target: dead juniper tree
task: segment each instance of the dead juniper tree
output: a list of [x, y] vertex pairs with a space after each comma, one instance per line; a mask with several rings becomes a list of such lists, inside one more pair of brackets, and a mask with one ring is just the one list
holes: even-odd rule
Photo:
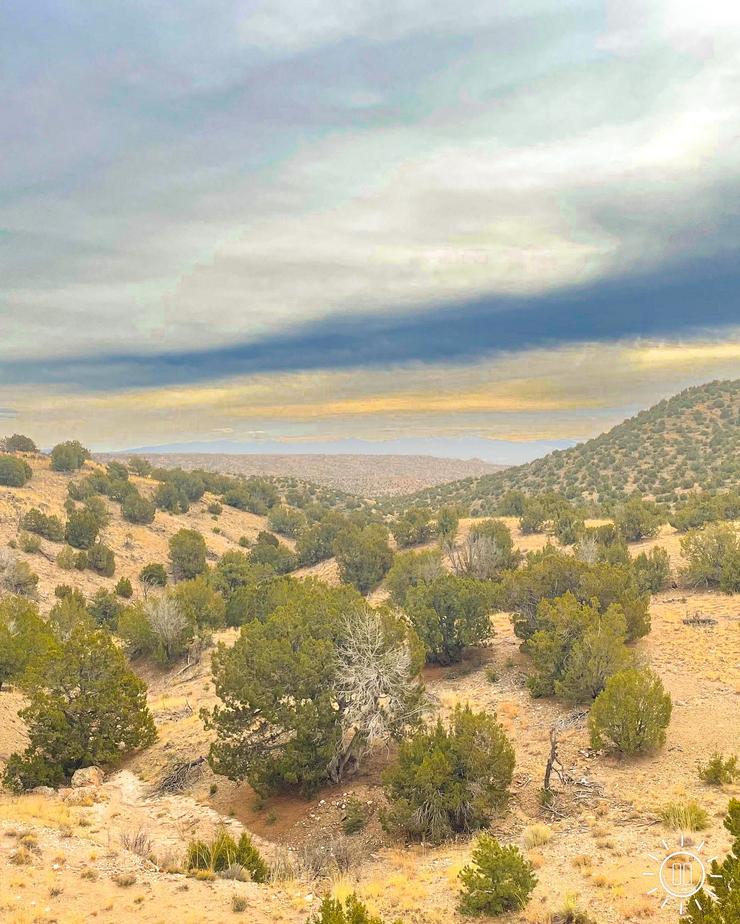
[[167, 663], [171, 663], [183, 654], [192, 638], [192, 628], [187, 617], [176, 599], [170, 593], [149, 597], [146, 601], [144, 606], [149, 625], [161, 649], [161, 657]]
[[356, 770], [362, 757], [375, 746], [397, 736], [406, 728], [417, 723], [425, 705], [423, 688], [419, 679], [420, 658], [412, 649], [404, 622], [391, 612], [375, 610], [363, 602], [349, 610], [343, 619], [341, 638], [337, 652], [338, 665], [336, 674], [335, 693], [341, 720], [341, 738], [339, 748], [329, 767], [328, 776], [334, 783]]
[[479, 580], [487, 580], [497, 575], [503, 564], [506, 555], [492, 536], [476, 534], [471, 532], [462, 542], [456, 545], [449, 545], [447, 550], [453, 570], [459, 576], [472, 577]]
[[559, 752], [560, 737], [563, 732], [574, 728], [579, 725], [587, 714], [583, 710], [557, 720], [551, 728], [549, 733], [550, 743], [550, 751], [546, 765], [543, 784], [543, 789], [546, 799], [550, 800], [554, 794], [551, 788], [551, 778], [553, 771], [563, 785], [572, 784], [572, 779], [565, 769], [560, 759]]

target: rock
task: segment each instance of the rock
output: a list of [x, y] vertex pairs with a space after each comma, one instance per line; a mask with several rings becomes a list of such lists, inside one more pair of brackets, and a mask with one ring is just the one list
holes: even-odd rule
[[86, 787], [79, 787], [76, 789], [67, 789], [63, 798], [64, 803], [68, 805], [87, 807], [92, 806], [97, 800], [98, 787], [88, 786]]
[[73, 774], [71, 780], [71, 787], [78, 788], [92, 786], [100, 786], [104, 778], [104, 773], [99, 767], [93, 766], [79, 769]]
[[51, 787], [47, 786], [36, 786], [31, 791], [32, 793], [47, 796], [54, 796], [57, 794], [56, 790]]

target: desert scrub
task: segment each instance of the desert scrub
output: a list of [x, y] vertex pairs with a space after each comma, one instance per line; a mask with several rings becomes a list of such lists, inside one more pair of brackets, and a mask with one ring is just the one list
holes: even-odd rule
[[384, 924], [378, 916], [371, 915], [367, 907], [353, 894], [348, 897], [344, 903], [329, 896], [325, 897], [318, 912], [307, 920], [306, 924]]
[[664, 825], [674, 830], [687, 831], [701, 831], [709, 826], [709, 818], [707, 812], [694, 800], [667, 803], [659, 813], [660, 818]]
[[552, 838], [552, 831], [550, 827], [544, 824], [537, 823], [526, 828], [523, 833], [523, 839], [525, 848], [529, 850], [546, 844]]
[[242, 913], [247, 910], [248, 904], [246, 898], [242, 896], [236, 894], [232, 896], [231, 905], [232, 911], [236, 913]]
[[397, 764], [386, 771], [383, 778], [389, 808], [380, 818], [385, 829], [408, 839], [440, 843], [458, 833], [467, 833], [486, 826], [494, 812], [505, 803], [514, 768], [514, 750], [496, 716], [474, 712], [468, 707], [457, 706], [447, 730], [439, 720], [435, 727], [421, 730], [400, 745]]
[[224, 829], [220, 829], [211, 844], [201, 841], [192, 841], [187, 849], [186, 868], [190, 871], [204, 871], [218, 874], [237, 866], [247, 871], [254, 882], [265, 883], [269, 876], [268, 866], [246, 832], [241, 835], [238, 842]]
[[475, 916], [482, 915], [496, 915], [509, 911], [521, 909], [527, 904], [529, 897], [538, 882], [532, 866], [515, 845], [503, 846], [491, 835], [482, 834], [472, 854], [472, 863], [464, 867], [458, 876], [463, 884], [459, 909], [462, 914]]
[[367, 823], [367, 815], [365, 806], [359, 799], [352, 798], [347, 801], [345, 809], [345, 815], [342, 822], [342, 829], [345, 835], [352, 835], [358, 833], [363, 830]]
[[738, 777], [737, 759], [734, 755], [724, 759], [720, 753], [714, 752], [706, 765], [699, 765], [699, 776], [706, 784], [718, 786], [732, 783]]
[[656, 749], [664, 744], [672, 709], [672, 702], [659, 677], [647, 669], [631, 668], [612, 675], [607, 681], [604, 689], [597, 697], [592, 707], [589, 719], [592, 748], [599, 749], [609, 742], [618, 751], [628, 756]]

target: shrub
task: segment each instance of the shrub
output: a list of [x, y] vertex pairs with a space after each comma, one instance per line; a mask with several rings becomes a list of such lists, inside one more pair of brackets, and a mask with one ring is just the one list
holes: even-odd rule
[[107, 506], [102, 497], [94, 496], [90, 496], [83, 501], [83, 509], [95, 518], [100, 531], [110, 524], [110, 514]]
[[667, 803], [659, 812], [662, 823], [671, 829], [683, 831], [698, 831], [706, 829], [709, 825], [709, 817], [706, 811], [694, 800]]
[[438, 538], [442, 544], [447, 545], [451, 544], [456, 537], [459, 526], [459, 514], [455, 507], [446, 506], [441, 508], [437, 516], [436, 529]]
[[131, 473], [139, 476], [146, 477], [150, 475], [152, 470], [152, 465], [146, 458], [133, 456], [128, 459], [127, 465], [128, 469]]
[[641, 497], [634, 495], [623, 505], [618, 509], [614, 520], [617, 531], [626, 542], [636, 542], [657, 535], [662, 518], [655, 504], [644, 501]]
[[304, 565], [311, 565], [330, 558], [334, 555], [334, 543], [340, 531], [345, 526], [345, 520], [340, 514], [333, 512], [327, 512], [318, 523], [303, 528], [298, 536], [296, 544], [296, 552], [299, 562]]
[[155, 505], [149, 500], [145, 498], [135, 490], [127, 494], [121, 504], [121, 511], [123, 518], [129, 522], [136, 524], [148, 524], [152, 523], [155, 517]]
[[218, 516], [222, 513], [223, 509], [222, 505], [217, 502], [212, 502], [207, 505], [207, 512], [213, 516]]
[[189, 529], [181, 529], [169, 539], [170, 560], [175, 580], [180, 580], [193, 578], [206, 571], [206, 546], [204, 538], [198, 531]]
[[0, 455], [0, 485], [15, 487], [20, 487], [26, 484], [32, 476], [32, 469], [24, 460], [9, 456]]
[[163, 587], [167, 584], [168, 578], [166, 568], [160, 563], [149, 563], [142, 568], [139, 574], [139, 581], [146, 586], [158, 586]]
[[46, 515], [36, 508], [32, 508], [21, 517], [20, 523], [20, 527], [29, 532], [37, 534], [50, 541], [59, 542], [63, 541], [64, 537], [64, 525], [58, 517], [51, 515]]
[[463, 541], [449, 550], [450, 557], [453, 569], [458, 576], [466, 576], [481, 580], [491, 580], [499, 577], [504, 570], [515, 568], [520, 559], [519, 553], [514, 549], [511, 533], [506, 524], [499, 520], [484, 520], [474, 526]]
[[323, 900], [318, 912], [307, 920], [306, 924], [384, 924], [378, 916], [371, 915], [366, 905], [353, 894], [348, 897], [344, 903], [340, 900], [326, 896]]
[[128, 607], [120, 615], [118, 621], [118, 633], [122, 639], [127, 651], [131, 657], [150, 657], [162, 664], [168, 665], [185, 655], [195, 635], [195, 622], [180, 606], [173, 593], [159, 596], [153, 596], [141, 603]]
[[74, 440], [60, 443], [53, 447], [51, 454], [51, 466], [54, 471], [66, 472], [79, 470], [90, 456], [89, 451], [78, 442], [80, 441]]
[[482, 581], [445, 574], [428, 583], [421, 583], [409, 590], [406, 597], [406, 614], [426, 649], [428, 661], [445, 665], [459, 661], [465, 648], [490, 638], [492, 631], [489, 614], [490, 604], [490, 591]]
[[297, 536], [302, 528], [306, 526], [306, 518], [300, 511], [281, 505], [272, 507], [268, 517], [268, 525], [270, 529], [279, 534], [293, 538]]
[[210, 844], [200, 841], [192, 841], [187, 850], [186, 865], [187, 870], [206, 870], [216, 873], [223, 872], [234, 866], [238, 866], [249, 872], [252, 881], [260, 883], [268, 882], [269, 868], [246, 832], [241, 834], [238, 842], [222, 827]]
[[87, 607], [97, 625], [108, 627], [115, 627], [118, 618], [123, 609], [123, 605], [114, 593], [101, 589], [94, 594]]
[[17, 559], [11, 552], [10, 555], [0, 560], [0, 579], [5, 590], [11, 593], [29, 597], [34, 596], [40, 578], [33, 572], [27, 562]]
[[5, 596], [0, 599], [0, 691], [6, 682], [20, 680], [32, 658], [40, 655], [42, 651], [52, 643], [49, 627], [41, 617], [35, 604], [20, 596]]
[[196, 578], [178, 583], [173, 592], [176, 602], [190, 624], [210, 628], [222, 628], [225, 623], [225, 612], [226, 606], [223, 597], [213, 589], [205, 576], [202, 575]]
[[561, 509], [552, 520], [552, 528], [553, 534], [563, 546], [568, 546], [575, 545], [583, 535], [585, 530], [585, 526], [583, 518], [575, 511], [568, 509]]
[[24, 531], [18, 534], [18, 546], [24, 553], [34, 554], [39, 552], [41, 548], [41, 540], [38, 535]]
[[700, 765], [699, 770], [699, 776], [706, 784], [719, 786], [733, 783], [738, 776], [737, 757], [733, 755], [725, 759], [720, 753], [716, 752], [711, 755], [706, 765]]
[[538, 881], [532, 865], [514, 845], [502, 846], [492, 835], [482, 834], [472, 854], [472, 864], [465, 866], [458, 876], [462, 882], [460, 909], [462, 914], [474, 916], [484, 915], [491, 916], [523, 908]]
[[121, 577], [118, 581], [115, 587], [115, 591], [116, 595], [124, 599], [130, 599], [133, 595], [133, 588], [130, 579], [127, 577]]
[[364, 527], [350, 524], [337, 535], [333, 545], [342, 582], [351, 584], [362, 593], [367, 593], [377, 586], [391, 567], [393, 560], [393, 553], [389, 546], [387, 529], [379, 524], [370, 524]]
[[672, 705], [670, 696], [665, 690], [659, 677], [645, 669], [632, 668], [615, 674], [608, 680], [604, 689], [593, 704], [589, 718], [592, 748], [601, 748], [607, 740], [622, 754], [631, 755], [651, 750], [663, 745], [671, 715]]
[[104, 765], [115, 763], [129, 750], [152, 743], [156, 736], [153, 720], [146, 706], [146, 686], [129, 669], [124, 656], [106, 632], [78, 624], [66, 640], [53, 645], [30, 664], [28, 681], [29, 703], [20, 714], [27, 726], [29, 743], [23, 754], [12, 754], [6, 765], [5, 783], [15, 790], [27, 789], [39, 785], [57, 785], [70, 777], [76, 769], [95, 764]]
[[167, 481], [159, 485], [154, 495], [154, 502], [156, 507], [167, 511], [173, 514], [185, 513], [189, 510], [190, 502], [188, 496], [183, 487], [175, 483]]
[[642, 552], [634, 559], [633, 568], [638, 588], [641, 593], [657, 593], [667, 588], [670, 584], [671, 575], [670, 560], [667, 551], [660, 547], [656, 547], [649, 553]]
[[359, 799], [351, 798], [346, 802], [345, 815], [342, 821], [342, 829], [345, 835], [352, 835], [358, 833], [365, 828], [367, 821], [366, 807]]
[[65, 546], [59, 553], [56, 558], [56, 564], [63, 570], [71, 570], [75, 568], [76, 554], [70, 546]]
[[686, 916], [681, 918], [681, 924], [735, 924], [740, 918], [740, 800], [730, 799], [728, 813], [724, 820], [724, 826], [733, 838], [731, 849], [721, 864], [717, 859], [712, 861], [708, 879], [713, 895], [702, 889], [691, 898]]
[[0, 450], [11, 453], [15, 452], [32, 453], [39, 452], [35, 443], [30, 437], [20, 434], [13, 434], [0, 441]]
[[439, 721], [432, 729], [420, 731], [400, 745], [397, 763], [385, 772], [383, 779], [389, 810], [380, 817], [385, 829], [412, 839], [439, 843], [457, 833], [467, 833], [487, 825], [492, 815], [505, 801], [514, 766], [514, 751], [495, 715], [475, 713], [469, 708], [457, 705], [448, 730]]
[[544, 506], [536, 500], [528, 500], [519, 521], [520, 532], [524, 535], [542, 533], [547, 517]]
[[541, 627], [521, 648], [532, 657], [535, 671], [526, 682], [534, 696], [546, 696], [556, 693], [574, 701], [587, 701], [600, 693], [608, 676], [629, 664], [630, 655], [624, 645], [626, 634], [626, 623], [621, 608], [614, 604], [602, 614], [597, 607], [579, 602], [570, 592], [552, 601], [543, 599], [538, 606], [537, 619]]
[[408, 591], [417, 585], [431, 582], [444, 573], [441, 552], [436, 549], [417, 552], [410, 551], [396, 555], [391, 568], [385, 578], [385, 586], [388, 590], [392, 601], [398, 606], [404, 606]]
[[391, 530], [399, 547], [404, 548], [425, 543], [431, 539], [432, 533], [431, 511], [425, 507], [410, 507], [403, 512], [392, 525]]
[[730, 524], [716, 524], [701, 530], [692, 530], [681, 538], [681, 548], [687, 563], [682, 575], [689, 587], [717, 587], [726, 592], [731, 593], [740, 590], [740, 543], [734, 526]]
[[72, 511], [69, 516], [65, 532], [66, 541], [74, 548], [86, 550], [92, 547], [96, 540], [100, 529], [98, 518], [94, 513], [86, 509]]
[[110, 577], [115, 573], [115, 557], [113, 551], [101, 542], [97, 542], [90, 547], [87, 551], [87, 566], [101, 576]]
[[257, 537], [257, 541], [252, 547], [249, 559], [253, 565], [267, 565], [279, 574], [283, 574], [293, 569], [296, 564], [295, 556], [288, 547], [280, 543], [277, 537], [266, 531], [261, 531]]

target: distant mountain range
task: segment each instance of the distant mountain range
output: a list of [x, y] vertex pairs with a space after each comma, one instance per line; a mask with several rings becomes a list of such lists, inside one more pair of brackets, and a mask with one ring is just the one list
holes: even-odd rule
[[537, 440], [518, 442], [472, 437], [448, 438], [427, 437], [409, 438], [376, 442], [354, 439], [292, 443], [273, 441], [244, 441], [224, 439], [165, 444], [132, 448], [118, 454], [159, 455], [163, 454], [282, 455], [288, 456], [314, 454], [326, 455], [413, 456], [428, 456], [441, 459], [478, 460], [495, 465], [516, 465], [533, 460], [555, 450], [561, 450], [575, 445], [575, 440]]

